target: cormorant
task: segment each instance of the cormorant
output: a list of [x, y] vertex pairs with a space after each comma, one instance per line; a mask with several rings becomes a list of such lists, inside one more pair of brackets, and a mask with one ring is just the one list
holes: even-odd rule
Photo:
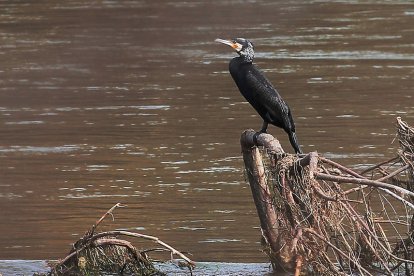
[[253, 45], [249, 40], [242, 38], [236, 38], [231, 40], [216, 39], [215, 41], [225, 44], [233, 48], [239, 55], [231, 60], [229, 66], [229, 70], [233, 79], [244, 97], [250, 103], [263, 119], [263, 124], [260, 132], [266, 133], [267, 129], [269, 123], [281, 128], [288, 134], [290, 142], [296, 153], [302, 153], [295, 132], [295, 125], [289, 107], [269, 81], [259, 69], [257, 66], [252, 63], [254, 58], [254, 50]]

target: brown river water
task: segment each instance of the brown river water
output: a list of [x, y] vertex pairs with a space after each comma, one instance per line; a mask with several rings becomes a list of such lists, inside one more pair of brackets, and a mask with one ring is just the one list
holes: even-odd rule
[[[0, 259], [55, 259], [63, 257], [70, 247], [105, 211], [118, 202], [128, 206], [115, 211], [115, 221], [108, 219], [102, 229], [124, 229], [157, 236], [178, 249], [192, 253], [194, 261], [267, 262], [261, 251], [259, 223], [244, 172], [239, 141], [241, 132], [248, 128], [260, 129], [262, 121], [240, 95], [228, 72], [228, 61], [237, 54], [227, 47], [213, 41], [217, 38], [246, 37], [255, 43], [256, 61], [291, 107], [296, 124], [298, 138], [305, 152], [315, 151], [357, 170], [392, 157], [398, 147], [395, 137], [395, 124], [397, 115], [414, 125], [414, 1], [245, 1], [239, 0], [201, 1], [0, 1]], [[293, 152], [283, 131], [270, 125], [269, 132], [278, 138], [286, 151]]]

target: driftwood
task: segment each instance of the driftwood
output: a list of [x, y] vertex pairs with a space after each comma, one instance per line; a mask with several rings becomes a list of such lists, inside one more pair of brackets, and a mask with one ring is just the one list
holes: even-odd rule
[[159, 238], [134, 232], [117, 230], [118, 231], [96, 232], [97, 228], [106, 217], [110, 215], [113, 216], [113, 210], [122, 206], [119, 202], [110, 209], [86, 232], [84, 236], [75, 243], [70, 253], [64, 258], [53, 265], [49, 276], [60, 275], [99, 275], [114, 274], [139, 275], [163, 275], [165, 274], [155, 268], [151, 260], [146, 253], [153, 250], [140, 251], [135, 248], [130, 241], [124, 240], [120, 238], [122, 236], [149, 240], [162, 246], [162, 250], [169, 251], [171, 258], [175, 255], [179, 257], [184, 262], [180, 264], [189, 268], [189, 276], [193, 268], [195, 267], [195, 263], [182, 253], [172, 247], [159, 239]]
[[294, 272], [295, 274], [308, 273], [320, 275], [344, 275], [358, 273], [362, 275], [414, 275], [414, 181], [414, 129], [398, 118], [397, 124], [400, 149], [397, 156], [359, 173], [324, 157], [315, 152], [304, 155], [285, 154], [277, 139], [268, 134], [258, 133], [252, 130], [246, 130], [241, 137], [242, 152], [249, 181], [260, 222], [265, 253], [269, 256], [274, 270]]
[[241, 139], [243, 158], [246, 165], [248, 177], [253, 197], [257, 210], [263, 234], [264, 243], [270, 247], [267, 251], [267, 256], [278, 258], [285, 258], [286, 260], [281, 261], [273, 259], [274, 269], [279, 270], [278, 263], [280, 262], [287, 263], [291, 262], [290, 258], [281, 254], [276, 255], [272, 255], [271, 252], [277, 252], [280, 250], [281, 246], [278, 241], [279, 234], [276, 226], [278, 217], [272, 201], [271, 191], [268, 185], [267, 177], [262, 158], [258, 148], [253, 146], [257, 143], [276, 153], [284, 153], [278, 141], [268, 134], [262, 134], [258, 136], [256, 134], [253, 130], [248, 130], [243, 133]]

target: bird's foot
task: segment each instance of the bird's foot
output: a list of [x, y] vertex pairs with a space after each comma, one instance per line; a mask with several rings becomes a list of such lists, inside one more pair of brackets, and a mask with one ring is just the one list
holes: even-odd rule
[[257, 144], [257, 140], [259, 135], [265, 133], [266, 135], [267, 131], [267, 128], [262, 128], [262, 129], [254, 134], [253, 139], [254, 143]]
[[261, 132], [256, 132], [253, 136], [253, 141], [256, 146], [258, 142], [258, 140], [257, 140], [259, 135], [263, 133]]

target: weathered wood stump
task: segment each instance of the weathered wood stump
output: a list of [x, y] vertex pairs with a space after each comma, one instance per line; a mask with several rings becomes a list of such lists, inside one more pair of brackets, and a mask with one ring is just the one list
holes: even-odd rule
[[[413, 276], [414, 260], [413, 234], [406, 231], [409, 227], [414, 210], [414, 193], [399, 183], [409, 183], [413, 180], [412, 162], [398, 163], [400, 159], [396, 157], [358, 173], [333, 161], [320, 156], [315, 152], [304, 155], [288, 154], [284, 152], [278, 140], [266, 133], [258, 133], [250, 129], [243, 132], [241, 139], [241, 145], [246, 171], [260, 222], [264, 251], [268, 256], [275, 271], [285, 271], [296, 274], [307, 273], [319, 275], [345, 275], [356, 273], [362, 275], [395, 274]], [[403, 150], [405, 158], [408, 152]], [[370, 172], [371, 178], [365, 177]]]
[[[266, 151], [274, 156], [283, 156], [284, 152], [278, 140], [269, 134], [263, 133], [257, 133], [250, 129], [243, 132], [241, 138], [241, 142], [243, 157], [253, 197], [259, 217], [261, 227], [264, 250], [271, 260], [274, 271], [291, 271], [296, 268], [300, 268], [302, 261], [302, 257], [294, 253], [294, 248], [295, 240], [287, 237], [278, 231], [279, 225], [277, 212], [274, 207], [273, 192], [268, 184], [268, 176], [266, 172], [262, 155], [258, 147], [264, 147]], [[308, 165], [310, 160], [309, 156], [307, 156]]]

